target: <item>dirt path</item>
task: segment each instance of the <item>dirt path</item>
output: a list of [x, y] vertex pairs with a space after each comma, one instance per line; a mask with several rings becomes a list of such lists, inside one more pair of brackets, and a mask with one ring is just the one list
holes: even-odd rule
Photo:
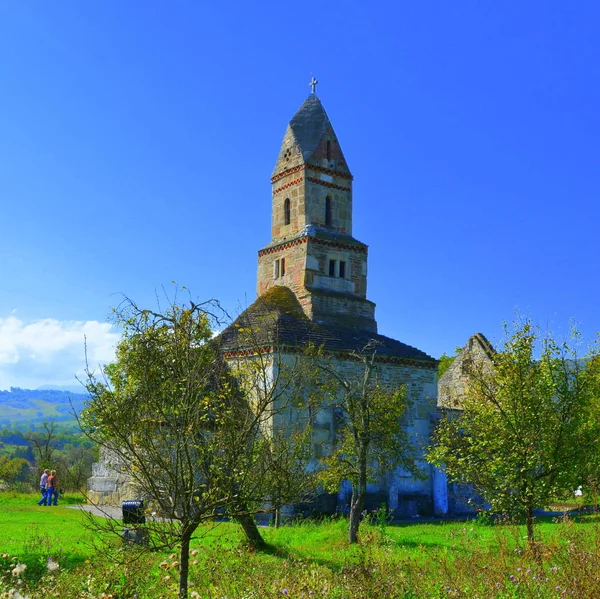
[[113, 506], [105, 505], [97, 506], [86, 504], [82, 505], [72, 505], [64, 506], [73, 509], [77, 509], [83, 511], [89, 512], [96, 516], [100, 517], [118, 519], [122, 518], [122, 509], [118, 506]]

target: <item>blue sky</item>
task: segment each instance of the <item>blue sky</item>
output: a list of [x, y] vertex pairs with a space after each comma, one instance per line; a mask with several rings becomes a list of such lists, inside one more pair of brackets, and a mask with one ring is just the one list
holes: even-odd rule
[[218, 298], [233, 315], [255, 299], [257, 250], [270, 240], [270, 177], [287, 124], [308, 93], [311, 74], [319, 80], [317, 92], [330, 117], [354, 177], [354, 236], [370, 245], [368, 297], [376, 303], [380, 332], [415, 346], [436, 357], [463, 344], [473, 332], [483, 332], [495, 343], [502, 338], [502, 323], [518, 311], [562, 335], [574, 318], [588, 340], [600, 329], [598, 262], [600, 87], [598, 74], [600, 5], [593, 2], [293, 2], [227, 3], [132, 1], [32, 3], [0, 1], [0, 387], [72, 384], [82, 366], [84, 330], [95, 361], [108, 360], [117, 336], [105, 319], [123, 292], [143, 305], [154, 305], [156, 290], [177, 281], [199, 299]]

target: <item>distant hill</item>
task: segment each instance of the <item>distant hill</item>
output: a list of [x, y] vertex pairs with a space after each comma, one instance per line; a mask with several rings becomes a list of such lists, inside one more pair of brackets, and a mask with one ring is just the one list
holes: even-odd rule
[[8, 391], [0, 391], [0, 426], [20, 428], [28, 424], [35, 424], [45, 420], [54, 420], [58, 422], [75, 421], [73, 411], [79, 413], [89, 398], [87, 394], [55, 389], [44, 389], [30, 390], [13, 387]]
[[42, 391], [48, 390], [59, 391], [65, 391], [76, 394], [85, 394], [85, 388], [81, 383], [76, 385], [54, 386], [48, 385], [44, 385], [37, 388], [37, 390]]

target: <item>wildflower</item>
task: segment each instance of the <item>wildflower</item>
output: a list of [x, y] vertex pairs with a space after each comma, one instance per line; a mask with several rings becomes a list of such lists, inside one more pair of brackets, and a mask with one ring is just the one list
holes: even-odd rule
[[12, 575], [15, 576], [19, 576], [27, 569], [27, 565], [18, 563], [12, 571]]
[[169, 575], [162, 577], [163, 582], [167, 582], [171, 580], [171, 576]]
[[2, 555], [2, 558], [5, 559], [9, 559], [10, 557], [10, 555], [5, 553], [5, 554]]
[[196, 566], [199, 565], [199, 560], [193, 560], [192, 563], [192, 565]]
[[175, 561], [171, 563], [171, 568], [176, 569], [179, 567], [179, 562]]
[[169, 565], [166, 561], [164, 561], [160, 563], [159, 566], [161, 569], [168, 569]]
[[574, 492], [575, 497], [581, 497], [583, 494], [582, 490], [582, 486], [580, 485]]
[[282, 591], [282, 594], [286, 595], [288, 592], [288, 591], [285, 587]]
[[49, 572], [52, 572], [59, 569], [59, 564], [50, 557], [49, 557], [47, 561], [47, 568]]
[[192, 556], [194, 556], [198, 555], [199, 551], [196, 549], [194, 549], [191, 553]]
[[190, 594], [191, 599], [200, 599], [200, 596], [198, 592], [194, 591], [192, 591], [191, 596]]
[[170, 555], [169, 558], [170, 559], [172, 560], [176, 558], [176, 554], [174, 553]]
[[18, 557], [12, 557], [12, 561], [14, 562], [18, 562]]

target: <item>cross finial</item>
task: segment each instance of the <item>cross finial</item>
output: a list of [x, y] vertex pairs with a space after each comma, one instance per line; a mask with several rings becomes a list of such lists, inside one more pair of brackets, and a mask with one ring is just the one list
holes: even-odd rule
[[314, 77], [311, 77], [311, 81], [310, 81], [309, 85], [312, 89], [311, 93], [314, 94], [315, 94], [315, 89], [318, 82]]

